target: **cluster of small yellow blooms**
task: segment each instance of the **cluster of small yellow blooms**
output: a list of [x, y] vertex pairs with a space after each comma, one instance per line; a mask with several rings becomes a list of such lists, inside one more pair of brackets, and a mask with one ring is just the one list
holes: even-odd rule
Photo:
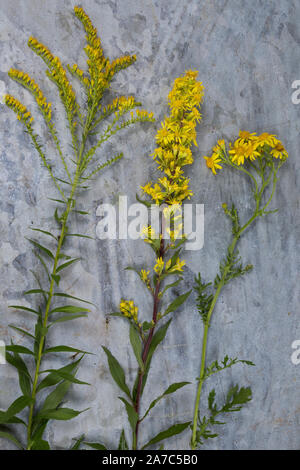
[[138, 307], [133, 304], [135, 303], [131, 300], [124, 300], [122, 299], [119, 307], [122, 314], [126, 317], [133, 319], [134, 323], [138, 323]]
[[147, 243], [151, 243], [153, 240], [158, 238], [157, 234], [156, 234], [154, 229], [149, 225], [143, 227], [141, 233], [145, 237], [144, 240]]
[[84, 75], [84, 71], [78, 67], [78, 66], [76, 63], [71, 67], [68, 66], [69, 70], [72, 74], [77, 76], [82, 84], [86, 87], [89, 87], [90, 83], [89, 79]]
[[76, 103], [75, 94], [73, 89], [67, 77], [66, 72], [60, 61], [59, 57], [54, 57], [48, 48], [34, 38], [30, 36], [28, 43], [29, 47], [39, 56], [44, 60], [50, 71], [47, 74], [51, 80], [57, 84], [63, 102], [68, 115], [73, 117], [76, 113]]
[[231, 162], [237, 165], [243, 165], [247, 160], [254, 161], [259, 158], [263, 158], [268, 155], [281, 160], [288, 158], [288, 154], [281, 141], [274, 135], [265, 132], [259, 135], [245, 131], [239, 131], [239, 138], [229, 145], [229, 151], [227, 156], [224, 140], [219, 140], [217, 145], [213, 149], [211, 157], [204, 156], [207, 165], [215, 175], [217, 170], [222, 168], [221, 163]]
[[166, 264], [165, 269], [168, 273], [177, 272], [182, 272], [183, 270], [183, 265], [184, 267], [186, 263], [184, 260], [180, 261], [179, 257], [178, 257], [175, 264], [172, 267], [171, 264], [172, 260], [170, 259], [168, 260]]
[[145, 271], [147, 270], [142, 269], [140, 273], [140, 276], [143, 282], [147, 283], [149, 279], [148, 277], [150, 272], [151, 271]]
[[169, 104], [171, 111], [170, 116], [162, 122], [162, 126], [157, 133], [156, 139], [158, 146], [154, 152], [154, 158], [158, 164], [158, 168], [167, 175], [161, 178], [153, 185], [149, 183], [142, 187], [143, 191], [150, 196], [158, 204], [166, 203], [171, 205], [176, 204], [181, 204], [184, 199], [189, 198], [192, 194], [188, 187], [189, 179], [184, 177], [182, 167], [185, 165], [192, 164], [193, 160], [191, 149], [191, 145], [196, 143], [196, 123], [200, 120], [201, 116], [199, 112], [199, 108], [204, 94], [204, 88], [201, 82], [196, 80], [198, 72], [194, 71], [187, 71], [183, 76], [176, 79], [172, 90], [169, 95]]
[[154, 272], [155, 270], [156, 274], [160, 275], [162, 273], [164, 266], [164, 262], [162, 258], [163, 257], [159, 257], [156, 259], [156, 263], [154, 267]]
[[17, 115], [17, 119], [23, 122], [27, 125], [31, 125], [30, 124], [33, 120], [33, 118], [31, 114], [24, 105], [11, 95], [6, 94], [8, 95], [5, 95], [5, 104], [14, 111]]
[[[126, 68], [136, 61], [136, 56], [125, 56], [116, 59], [110, 63], [109, 59], [104, 56], [101, 41], [97, 34], [97, 30], [93, 25], [89, 17], [81, 7], [75, 7], [74, 10], [76, 16], [82, 23], [86, 33], [87, 46], [84, 49], [88, 58], [87, 62], [90, 78], [89, 98], [96, 103], [98, 103], [104, 91], [109, 85], [109, 83], [115, 74], [119, 71]], [[75, 72], [80, 76], [82, 72], [75, 67]]]
[[51, 119], [51, 103], [46, 101], [46, 99], [43, 93], [35, 81], [26, 73], [22, 71], [11, 68], [8, 73], [11, 78], [21, 84], [32, 92], [41, 111], [48, 123]]

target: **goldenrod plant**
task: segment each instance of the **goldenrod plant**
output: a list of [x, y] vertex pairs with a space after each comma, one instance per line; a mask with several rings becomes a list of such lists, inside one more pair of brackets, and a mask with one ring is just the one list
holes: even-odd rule
[[251, 195], [253, 206], [253, 212], [250, 218], [241, 224], [237, 209], [234, 204], [229, 208], [225, 202], [223, 206], [224, 212], [231, 222], [232, 228], [232, 238], [228, 247], [225, 258], [220, 263], [219, 272], [216, 276], [213, 283], [204, 283], [200, 273], [196, 278], [195, 289], [197, 293], [197, 308], [203, 322], [204, 328], [202, 343], [202, 352], [200, 372], [198, 382], [192, 429], [191, 448], [195, 449], [204, 444], [205, 440], [217, 437], [215, 427], [224, 423], [218, 420], [227, 413], [239, 411], [252, 397], [251, 388], [233, 385], [229, 390], [224, 403], [219, 405], [216, 400], [216, 392], [213, 388], [208, 395], [208, 417], [200, 414], [200, 405], [201, 393], [204, 382], [212, 375], [229, 368], [240, 362], [251, 366], [255, 365], [250, 361], [227, 356], [221, 361], [215, 360], [210, 365], [206, 364], [207, 343], [210, 324], [217, 301], [225, 285], [234, 279], [247, 273], [252, 269], [252, 265], [243, 266], [237, 247], [238, 242], [244, 233], [256, 219], [277, 211], [275, 210], [267, 210], [274, 196], [278, 179], [278, 172], [288, 156], [287, 152], [279, 139], [274, 135], [263, 133], [259, 135], [245, 131], [240, 131], [238, 138], [227, 147], [224, 140], [219, 140], [210, 157], [204, 156], [208, 168], [216, 175], [218, 171], [225, 167], [239, 171], [246, 175], [251, 184]]
[[[136, 360], [137, 374], [132, 388], [129, 388], [124, 371], [120, 363], [108, 349], [103, 347], [112, 377], [124, 395], [119, 397], [125, 406], [132, 434], [131, 445], [127, 441], [124, 429], [120, 436], [119, 449], [145, 449], [150, 446], [154, 446], [163, 440], [181, 432], [190, 426], [190, 422], [177, 423], [153, 437], [147, 443], [139, 444], [139, 430], [144, 421], [157, 403], [164, 397], [185, 386], [187, 382], [173, 383], [146, 408], [142, 407], [142, 398], [153, 356], [158, 346], [164, 339], [172, 319], [167, 318], [184, 303], [192, 291], [179, 295], [167, 306], [164, 301], [164, 294], [171, 288], [177, 286], [182, 280], [185, 261], [181, 259], [180, 253], [186, 238], [181, 235], [182, 229], [177, 212], [183, 201], [190, 198], [192, 193], [189, 187], [189, 180], [184, 174], [183, 166], [193, 164], [191, 146], [196, 143], [196, 124], [201, 118], [199, 110], [203, 95], [203, 85], [197, 79], [197, 71], [189, 71], [175, 80], [173, 88], [169, 94], [170, 115], [163, 121], [156, 135], [157, 147], [154, 152], [154, 159], [163, 175], [154, 183], [150, 182], [142, 187], [143, 193], [151, 198], [143, 201], [137, 196], [148, 208], [153, 204], [158, 208], [162, 208], [162, 216], [157, 233], [152, 225], [146, 225], [143, 230], [144, 242], [152, 248], [155, 258], [153, 266], [140, 269], [132, 266], [126, 269], [133, 269], [148, 292], [150, 297], [149, 304], [143, 307], [143, 311], [148, 311], [151, 317], [141, 318], [138, 307], [133, 300], [122, 299], [119, 306], [119, 311], [110, 315], [120, 317], [129, 322], [129, 334], [131, 346]], [[105, 449], [104, 444], [94, 443], [85, 443], [96, 449]], [[169, 216], [173, 223], [164, 231], [164, 221]]]
[[[49, 420], [68, 420], [77, 416], [82, 412], [61, 406], [71, 384], [84, 384], [75, 375], [85, 352], [65, 345], [49, 345], [47, 339], [48, 332], [53, 330], [56, 325], [87, 315], [89, 308], [73, 303], [81, 300], [59, 290], [60, 280], [70, 266], [81, 259], [69, 256], [65, 251], [68, 239], [73, 236], [85, 236], [73, 233], [69, 226], [69, 220], [75, 213], [83, 215], [88, 213], [77, 209], [76, 202], [78, 197], [87, 187], [87, 183], [95, 178], [100, 171], [121, 159], [122, 153], [102, 161], [98, 152], [103, 144], [119, 131], [139, 122], [154, 121], [153, 114], [136, 108], [140, 105], [133, 96], [116, 96], [110, 104], [103, 106], [102, 99], [109, 88], [112, 80], [118, 72], [125, 69], [135, 62], [136, 57], [127, 55], [111, 61], [105, 56], [96, 29], [82, 8], [75, 7], [74, 12], [83, 25], [86, 35], [86, 45], [84, 49], [87, 57], [87, 71], [81, 70], [77, 64], [65, 68], [60, 59], [52, 54], [49, 49], [35, 38], [30, 37], [28, 45], [47, 65], [46, 75], [57, 87], [65, 113], [71, 141], [70, 151], [64, 153], [54, 124], [52, 106], [35, 80], [23, 71], [12, 68], [9, 72], [9, 76], [31, 93], [43, 118], [56, 148], [58, 161], [49, 160], [34, 125], [34, 119], [32, 113], [12, 95], [6, 95], [5, 104], [16, 113], [40, 158], [42, 163], [46, 168], [59, 194], [54, 216], [58, 228], [56, 233], [33, 227], [36, 234], [41, 234], [50, 243], [40, 242], [35, 239], [30, 239], [36, 254], [46, 272], [44, 282], [39, 281], [39, 285], [24, 294], [40, 298], [31, 305], [12, 305], [11, 307], [25, 312], [37, 317], [32, 333], [12, 325], [13, 329], [26, 336], [32, 344], [32, 348], [13, 344], [7, 346], [7, 361], [18, 370], [21, 394], [5, 411], [0, 411], [0, 437], [10, 440], [21, 449], [49, 449], [49, 443], [42, 437]], [[42, 367], [44, 359], [53, 353], [71, 353], [80, 356], [64, 367], [57, 369], [46, 369]], [[84, 90], [84, 101], [80, 104], [67, 74], [67, 68], [72, 75], [78, 79]], [[19, 424], [26, 432], [22, 439], [18, 440], [11, 425]], [[25, 361], [22, 356], [33, 358], [34, 366], [32, 371], [30, 361]], [[52, 390], [45, 397], [45, 388]], [[57, 303], [65, 299], [68, 304]], [[44, 395], [41, 401], [40, 392]]]

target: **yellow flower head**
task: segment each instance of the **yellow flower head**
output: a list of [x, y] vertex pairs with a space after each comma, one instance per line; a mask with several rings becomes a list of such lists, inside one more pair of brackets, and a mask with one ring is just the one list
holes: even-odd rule
[[274, 158], [284, 160], [287, 158], [288, 158], [288, 154], [286, 150], [280, 141], [278, 141], [278, 142], [275, 146], [270, 152]]
[[140, 276], [143, 282], [145, 282], [147, 284], [149, 281], [149, 276], [148, 278], [150, 271], [147, 271], [143, 269], [140, 272]]
[[30, 126], [30, 125], [33, 120], [33, 118], [31, 114], [27, 109], [25, 105], [24, 105], [11, 95], [7, 94], [6, 96], [5, 94], [5, 104], [14, 111], [17, 115], [18, 120], [22, 121], [22, 122], [28, 126]]
[[222, 169], [222, 167], [219, 163], [221, 162], [221, 159], [217, 153], [213, 153], [211, 157], [204, 156], [203, 158], [206, 160], [206, 164], [208, 168], [210, 168], [214, 175], [215, 174], [216, 176], [216, 170], [218, 169]]
[[156, 259], [156, 263], [154, 267], [154, 272], [155, 270], [156, 274], [160, 275], [162, 273], [164, 266], [164, 262], [162, 258], [163, 257], [160, 257]]
[[119, 307], [121, 312], [125, 317], [133, 319], [135, 323], [138, 323], [138, 307], [133, 304], [135, 303], [131, 300], [124, 300], [122, 299]]

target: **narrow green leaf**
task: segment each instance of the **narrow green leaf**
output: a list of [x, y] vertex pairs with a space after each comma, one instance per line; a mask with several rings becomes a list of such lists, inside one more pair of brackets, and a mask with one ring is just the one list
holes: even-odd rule
[[0, 415], [0, 423], [7, 423], [10, 418], [12, 418], [26, 407], [30, 405], [32, 401], [31, 397], [25, 396], [21, 396], [15, 400], [4, 413]]
[[79, 450], [79, 448], [81, 444], [84, 440], [85, 439], [85, 435], [83, 433], [79, 438], [75, 440], [75, 444], [69, 449], [72, 450]]
[[60, 279], [61, 279], [59, 275], [55, 274], [51, 274], [51, 278], [55, 281], [56, 285], [59, 286]]
[[81, 258], [74, 258], [67, 262], [57, 267], [56, 272], [60, 272], [63, 269], [69, 266], [75, 262], [81, 260]]
[[110, 371], [113, 378], [122, 391], [131, 399], [130, 391], [129, 390], [125, 380], [125, 374], [121, 366], [117, 360], [112, 354], [106, 347], [102, 346], [103, 349], [107, 357]]
[[47, 235], [51, 237], [57, 241], [57, 237], [54, 236], [51, 232], [36, 228], [29, 227], [31, 231], [32, 230], [35, 231], [40, 232]]
[[128, 417], [129, 422], [131, 427], [133, 431], [135, 431], [136, 425], [139, 418], [139, 417], [136, 411], [133, 406], [129, 403], [122, 397], [117, 397], [124, 403]]
[[95, 305], [93, 303], [77, 297], [75, 297], [71, 295], [64, 293], [55, 293], [54, 296], [63, 297], [72, 299], [77, 300], [81, 302], [86, 303], [91, 305]]
[[71, 385], [70, 381], [65, 380], [59, 384], [46, 398], [42, 406], [41, 411], [42, 412], [49, 409], [56, 409], [61, 403], [63, 399], [67, 393]]
[[49, 312], [49, 314], [58, 313], [70, 313], [75, 314], [85, 312], [90, 312], [90, 309], [85, 308], [76, 306], [68, 305], [64, 306], [61, 306], [54, 309]]
[[19, 441], [11, 432], [5, 431], [0, 430], [0, 437], [4, 439], [7, 439], [14, 443], [17, 447], [23, 450], [23, 446], [22, 445]]
[[31, 378], [26, 365], [20, 356], [16, 354], [12, 355], [10, 353], [6, 352], [6, 358], [7, 362], [13, 366], [19, 371], [26, 375], [27, 377]]
[[170, 304], [164, 313], [164, 315], [167, 315], [169, 313], [174, 311], [182, 305], [189, 296], [192, 291], [192, 289], [186, 293], [179, 296]]
[[151, 439], [147, 444], [142, 447], [142, 450], [145, 449], [151, 445], [155, 444], [165, 439], [175, 435], [179, 434], [185, 430], [186, 428], [190, 426], [191, 422], [185, 422], [187, 423], [182, 423], [176, 424], [172, 426], [166, 430], [161, 432]]
[[79, 384], [90, 385], [89, 383], [81, 381], [68, 372], [64, 371], [60, 370], [62, 369], [57, 370], [53, 369], [48, 369], [46, 370], [40, 371], [40, 374], [45, 373], [51, 373], [58, 377], [61, 381], [63, 379], [73, 383]]
[[31, 334], [25, 330], [10, 324], [9, 327], [10, 327], [15, 330], [33, 339], [35, 339], [35, 337]]
[[57, 319], [50, 324], [50, 326], [55, 325], [53, 324], [60, 323], [70, 321], [80, 318], [85, 318], [88, 316], [85, 314], [70, 314], [66, 316], [63, 316]]
[[34, 353], [30, 350], [27, 348], [23, 346], [17, 345], [7, 345], [6, 347], [6, 351], [19, 353], [20, 354], [27, 354], [34, 355]]
[[59, 369], [54, 372], [52, 372], [43, 379], [40, 383], [37, 388], [37, 392], [47, 387], [49, 387], [57, 384], [62, 381], [62, 378], [61, 373], [67, 373], [71, 375], [71, 374], [76, 368], [79, 364], [84, 356], [83, 355], [76, 361], [72, 362], [66, 366], [63, 367]]
[[144, 369], [144, 364], [142, 358], [142, 345], [141, 340], [139, 334], [133, 324], [131, 324], [130, 327], [130, 339], [131, 345], [138, 363], [141, 370], [143, 371]]
[[123, 428], [120, 438], [118, 448], [118, 450], [129, 450], [129, 449], [126, 439], [124, 430]]
[[31, 243], [37, 248], [39, 249], [49, 257], [53, 260], [54, 260], [54, 257], [51, 251], [50, 250], [39, 243], [32, 239], [27, 238], [27, 240]]
[[57, 420], [70, 420], [76, 417], [80, 414], [87, 410], [77, 411], [70, 408], [59, 408], [57, 409], [41, 411], [39, 414], [40, 419], [41, 418]]
[[14, 309], [27, 311], [33, 313], [37, 315], [41, 315], [39, 314], [41, 313], [31, 308], [25, 306], [19, 305], [10, 305], [9, 308], [14, 308]]
[[66, 352], [75, 353], [90, 354], [94, 354], [92, 353], [78, 349], [72, 347], [61, 345], [53, 347], [49, 348], [48, 348], [44, 350], [44, 354], [56, 352]]
[[33, 445], [31, 446], [31, 450], [50, 450], [50, 446], [48, 441], [40, 439], [41, 440], [38, 440], [34, 441]]
[[84, 442], [84, 444], [96, 450], [107, 450], [107, 448], [103, 445], [99, 443], [94, 443]]
[[49, 292], [46, 291], [42, 289], [30, 289], [32, 290], [25, 291], [24, 294], [25, 295], [40, 294], [49, 295]]
[[86, 238], [94, 240], [94, 237], [89, 236], [87, 235], [75, 233], [68, 233], [67, 235], [68, 237], [71, 236], [85, 238]]
[[153, 407], [163, 398], [167, 395], [171, 394], [175, 392], [186, 385], [190, 384], [190, 382], [177, 382], [179, 383], [174, 383], [168, 387], [166, 391], [161, 395], [151, 402], [151, 403], [148, 409], [142, 419], [143, 420], [148, 414]]

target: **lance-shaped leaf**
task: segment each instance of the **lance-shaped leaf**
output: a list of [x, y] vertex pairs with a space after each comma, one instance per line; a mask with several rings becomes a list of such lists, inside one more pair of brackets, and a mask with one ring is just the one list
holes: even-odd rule
[[25, 330], [10, 324], [9, 327], [33, 339], [35, 339], [34, 335], [30, 334], [29, 332]]
[[95, 450], [107, 450], [107, 448], [103, 445], [99, 443], [94, 443], [84, 442], [84, 444]]
[[18, 373], [19, 379], [20, 389], [21, 387], [22, 393], [26, 396], [31, 396], [31, 382], [32, 380], [26, 365], [22, 358], [16, 353], [13, 355], [7, 352], [6, 353], [6, 358], [7, 362], [16, 368]]
[[57, 307], [50, 311], [49, 314], [58, 313], [68, 313], [75, 314], [85, 312], [90, 312], [90, 309], [89, 309], [82, 307], [70, 305], [67, 305], [63, 306]]
[[42, 411], [38, 414], [39, 418], [51, 419], [56, 420], [70, 420], [76, 417], [80, 414], [87, 410], [77, 411], [70, 408], [57, 408], [59, 409], [48, 410]]
[[41, 315], [39, 314], [41, 313], [33, 309], [26, 306], [18, 305], [10, 305], [9, 308], [14, 308], [14, 309], [27, 311], [31, 313], [33, 313], [37, 315]]
[[146, 449], [146, 448], [163, 440], [172, 436], [179, 434], [185, 430], [186, 428], [190, 426], [191, 422], [187, 422], [183, 423], [175, 424], [166, 430], [161, 432], [151, 439], [147, 444], [142, 447], [142, 449]]
[[32, 445], [31, 449], [34, 450], [50, 450], [50, 446], [48, 441], [41, 439], [39, 440], [35, 440], [33, 444]]
[[88, 316], [85, 314], [69, 314], [69, 315], [61, 317], [52, 322], [50, 325], [51, 326], [57, 323], [65, 322], [80, 318], [85, 318]]
[[75, 441], [74, 445], [69, 449], [71, 450], [79, 450], [81, 444], [84, 440], [85, 439], [85, 435], [83, 433], [78, 439], [74, 439]]
[[122, 397], [117, 397], [124, 403], [126, 410], [127, 414], [130, 425], [133, 431], [135, 430], [139, 417], [136, 411], [133, 406], [129, 403]]
[[32, 401], [31, 397], [25, 396], [21, 396], [15, 400], [9, 407], [6, 411], [7, 412], [2, 412], [0, 416], [0, 423], [6, 423], [17, 414], [22, 411], [25, 407], [30, 405]]
[[151, 402], [150, 406], [141, 420], [141, 421], [145, 419], [145, 418], [153, 407], [163, 398], [166, 396], [175, 392], [186, 385], [190, 384], [190, 382], [177, 382], [179, 383], [174, 383], [168, 387], [166, 391], [161, 395]]
[[131, 324], [130, 327], [130, 341], [136, 358], [140, 368], [143, 372], [144, 368], [144, 364], [142, 358], [142, 345], [140, 337], [138, 332], [133, 324]]
[[27, 240], [31, 243], [37, 248], [40, 250], [50, 258], [53, 260], [54, 260], [54, 256], [50, 250], [42, 245], [36, 241], [32, 239], [27, 238]]
[[14, 443], [18, 448], [23, 450], [23, 446], [19, 441], [10, 431], [2, 430], [2, 426], [0, 429], [0, 438], [7, 439]]
[[71, 295], [66, 293], [54, 293], [54, 296], [61, 297], [63, 297], [76, 300], [78, 301], [92, 305], [94, 305], [93, 303], [88, 301]]
[[36, 228], [30, 227], [29, 227], [31, 230], [36, 231], [42, 233], [51, 237], [57, 241], [57, 237], [52, 234], [51, 232]]
[[179, 296], [170, 304], [164, 313], [164, 315], [166, 315], [174, 311], [182, 305], [189, 296], [192, 291], [193, 290], [191, 290], [186, 293]]
[[82, 356], [76, 361], [72, 362], [66, 366], [63, 367], [52, 372], [43, 379], [40, 383], [37, 388], [37, 392], [47, 387], [49, 387], [57, 384], [63, 380], [61, 373], [67, 373], [71, 375], [73, 371], [74, 371], [81, 361], [84, 356]]
[[129, 450], [129, 449], [126, 439], [124, 429], [123, 429], [121, 434], [120, 437], [118, 448], [118, 450]]
[[48, 372], [53, 374], [62, 380], [66, 380], [77, 384], [81, 384], [90, 385], [89, 383], [81, 381], [68, 372], [64, 371], [60, 369], [59, 370], [51, 369], [46, 369], [48, 370], [40, 371], [40, 374]]
[[80, 260], [82, 258], [76, 258], [72, 259], [64, 263], [57, 267], [56, 271], [57, 273], [71, 265], [76, 262]]
[[32, 351], [25, 347], [20, 345], [7, 345], [6, 347], [6, 351], [11, 352], [13, 352], [21, 354], [25, 354], [34, 355], [34, 354]]
[[89, 352], [78, 349], [63, 345], [59, 345], [54, 347], [48, 348], [44, 350], [44, 354], [55, 352], [66, 352], [75, 353], [90, 354], [94, 354]]
[[131, 397], [130, 392], [125, 380], [125, 374], [122, 367], [121, 366], [117, 360], [113, 355], [106, 347], [102, 346], [103, 349], [107, 357], [110, 371], [113, 378], [121, 390], [131, 399]]

